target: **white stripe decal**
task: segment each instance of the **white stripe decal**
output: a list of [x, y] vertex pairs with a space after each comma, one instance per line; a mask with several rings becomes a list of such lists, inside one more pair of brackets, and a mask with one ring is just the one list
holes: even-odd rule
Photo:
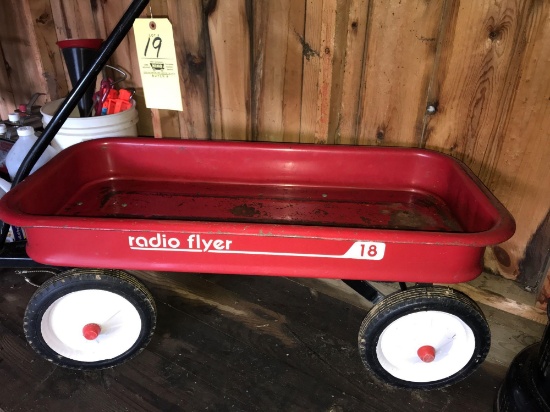
[[[316, 257], [339, 258], [344, 258], [346, 255], [333, 255], [311, 254], [286, 253], [272, 252], [248, 251], [224, 250], [208, 250], [205, 252], [214, 253], [244, 254], [268, 255], [279, 256], [288, 256], [311, 257]], [[170, 248], [161, 248], [131, 247], [132, 250], [164, 251], [179, 252], [197, 252], [201, 253], [205, 251], [198, 249], [192, 249]]]
[[138, 250], [163, 251], [184, 252], [203, 252], [202, 250], [198, 249], [188, 249], [170, 248], [150, 247], [130, 247], [130, 249], [134, 250]]
[[377, 242], [355, 242], [345, 254], [341, 255], [311, 254], [280, 252], [254, 251], [245, 251], [221, 249], [222, 250], [214, 249], [205, 250], [199, 249], [167, 248], [153, 247], [139, 247], [131, 246], [130, 249], [135, 250], [159, 251], [180, 252], [193, 252], [200, 253], [205, 252], [209, 253], [230, 254], [257, 255], [278, 256], [301, 257], [323, 258], [346, 259], [375, 260], [380, 260], [384, 257], [386, 244]]
[[286, 253], [282, 252], [269, 252], [247, 251], [223, 250], [208, 250], [208, 252], [215, 253], [238, 254], [260, 255], [281, 256], [309, 257], [334, 258], [346, 258], [346, 255], [334, 255], [312, 254]]

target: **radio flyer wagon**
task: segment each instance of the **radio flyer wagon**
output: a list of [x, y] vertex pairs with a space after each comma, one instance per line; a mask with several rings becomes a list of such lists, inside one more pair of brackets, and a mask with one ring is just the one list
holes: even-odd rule
[[[465, 166], [444, 154], [418, 149], [295, 145], [281, 144], [183, 141], [157, 141], [150, 139], [102, 139], [84, 142], [63, 151], [29, 178], [25, 178], [149, 1], [133, 0], [122, 18], [28, 154], [13, 181], [13, 188], [0, 200], [1, 236], [0, 264], [5, 267], [47, 265], [72, 268], [44, 282], [30, 299], [24, 318], [24, 331], [30, 345], [41, 355], [60, 366], [78, 369], [98, 369], [115, 366], [139, 353], [150, 340], [157, 319], [153, 297], [141, 283], [122, 270], [132, 269], [229, 274], [339, 278], [375, 304], [359, 328], [359, 351], [364, 364], [375, 376], [393, 385], [411, 388], [435, 388], [448, 385], [469, 375], [484, 360], [490, 345], [490, 330], [480, 308], [462, 292], [432, 284], [470, 281], [481, 272], [484, 247], [506, 241], [514, 232], [514, 219]], [[27, 233], [26, 256], [16, 245], [4, 243], [10, 224], [23, 227]], [[402, 290], [383, 298], [367, 281], [400, 281]], [[406, 282], [416, 284], [407, 290]]]
[[[359, 333], [359, 350], [366, 367], [384, 381], [403, 387], [432, 388], [444, 386], [466, 377], [486, 357], [490, 342], [489, 326], [477, 305], [462, 293], [432, 283], [456, 283], [474, 279], [481, 271], [485, 246], [501, 242], [513, 235], [513, 218], [465, 166], [447, 155], [420, 149], [388, 148], [117, 138], [86, 141], [64, 151], [5, 195], [0, 202], [0, 218], [27, 231], [27, 254], [35, 261], [51, 266], [77, 267], [45, 282], [32, 297], [25, 315], [25, 332], [32, 347], [55, 364], [80, 369], [111, 367], [135, 355], [149, 342], [155, 323], [155, 307], [150, 293], [121, 269], [330, 278], [342, 279], [376, 304], [364, 320]], [[410, 282], [418, 285], [383, 298], [364, 280]]]

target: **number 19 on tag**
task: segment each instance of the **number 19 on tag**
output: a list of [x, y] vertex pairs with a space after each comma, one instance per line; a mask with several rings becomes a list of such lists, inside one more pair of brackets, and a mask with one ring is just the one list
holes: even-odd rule
[[154, 49], [156, 50], [156, 58], [159, 58], [160, 51], [162, 44], [162, 38], [155, 34], [151, 34], [148, 39], [147, 42], [144, 53], [144, 57], [151, 57], [148, 54], [150, 46]]

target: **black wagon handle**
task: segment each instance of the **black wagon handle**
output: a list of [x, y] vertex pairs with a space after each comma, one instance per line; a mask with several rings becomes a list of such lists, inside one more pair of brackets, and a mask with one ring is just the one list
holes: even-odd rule
[[[42, 134], [31, 148], [24, 159], [13, 180], [12, 187], [16, 185], [26, 178], [40, 157], [44, 152], [62, 126], [85, 93], [89, 86], [93, 83], [105, 64], [131, 29], [136, 18], [138, 18], [149, 2], [149, 0], [134, 0], [132, 2], [115, 27], [98, 51], [95, 59], [81, 77], [62, 104], [57, 110], [50, 121], [46, 126]], [[4, 245], [9, 231], [10, 225], [2, 221], [2, 228], [0, 234], [0, 245]]]

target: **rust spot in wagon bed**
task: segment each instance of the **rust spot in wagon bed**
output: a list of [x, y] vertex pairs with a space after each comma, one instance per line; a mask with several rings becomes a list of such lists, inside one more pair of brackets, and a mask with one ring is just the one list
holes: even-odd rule
[[252, 217], [259, 216], [261, 215], [260, 211], [259, 211], [253, 207], [246, 204], [244, 204], [235, 207], [229, 211], [235, 216], [248, 217]]

